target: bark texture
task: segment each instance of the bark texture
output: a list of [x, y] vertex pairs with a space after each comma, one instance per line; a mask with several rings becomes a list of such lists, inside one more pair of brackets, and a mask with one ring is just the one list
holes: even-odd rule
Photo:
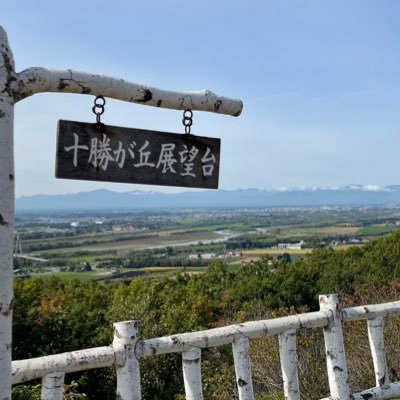
[[169, 91], [106, 76], [70, 70], [57, 70], [41, 68], [30, 68], [17, 74], [17, 78], [13, 85], [13, 90], [15, 94], [15, 100], [19, 101], [36, 93], [47, 92], [57, 92], [99, 95], [124, 101], [145, 105], [170, 109], [183, 110], [187, 109], [239, 116], [243, 107], [243, 101], [219, 96], [208, 90], [188, 92]]
[[13, 125], [14, 113], [13, 84], [16, 80], [13, 57], [8, 44], [7, 36], [4, 30], [0, 26], [0, 400], [11, 400], [11, 342], [13, 290], [12, 284], [13, 274], [13, 234], [14, 212], [14, 171], [13, 148]]

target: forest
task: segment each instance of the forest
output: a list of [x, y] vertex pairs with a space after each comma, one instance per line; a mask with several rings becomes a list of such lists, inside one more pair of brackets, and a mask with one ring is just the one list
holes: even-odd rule
[[[13, 359], [21, 359], [110, 344], [112, 340], [112, 322], [126, 320], [138, 320], [142, 339], [221, 326], [244, 321], [269, 318], [318, 309], [318, 294], [339, 293], [342, 304], [346, 306], [394, 300], [400, 297], [400, 230], [388, 236], [368, 242], [363, 246], [349, 248], [345, 250], [318, 249], [292, 261], [283, 257], [272, 262], [270, 256], [264, 256], [232, 273], [222, 261], [216, 261], [201, 274], [181, 273], [139, 277], [132, 280], [109, 284], [92, 281], [65, 280], [55, 277], [45, 280], [40, 278], [15, 279]], [[179, 400], [184, 398], [180, 355], [172, 354], [141, 360], [143, 399]], [[319, 398], [327, 395], [327, 386], [322, 331], [300, 330], [298, 339], [300, 383], [304, 399]], [[258, 400], [283, 399], [278, 347], [274, 339], [252, 340], [253, 371], [255, 392]], [[228, 400], [236, 398], [232, 355], [229, 346], [204, 351], [202, 366], [203, 383], [206, 399]], [[373, 372], [368, 351], [366, 327], [356, 323], [346, 328], [345, 336], [351, 391], [373, 386]], [[105, 369], [67, 375], [66, 399], [115, 399], [115, 379], [112, 370]], [[394, 379], [399, 379], [400, 367], [395, 360], [400, 348], [399, 323], [389, 320], [386, 330], [390, 370]], [[14, 399], [39, 399], [39, 384], [14, 386]]]

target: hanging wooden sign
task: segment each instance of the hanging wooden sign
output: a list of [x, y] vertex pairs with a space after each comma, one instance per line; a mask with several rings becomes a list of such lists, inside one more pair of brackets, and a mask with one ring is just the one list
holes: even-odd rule
[[58, 124], [56, 167], [56, 178], [159, 185], [218, 189], [220, 154], [220, 139], [196, 136], [191, 134], [179, 134], [80, 122], [60, 120]]

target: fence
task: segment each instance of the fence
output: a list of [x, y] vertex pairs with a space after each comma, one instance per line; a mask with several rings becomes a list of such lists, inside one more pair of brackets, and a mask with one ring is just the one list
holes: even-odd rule
[[[94, 368], [115, 367], [117, 378], [117, 398], [121, 400], [141, 400], [140, 369], [139, 360], [144, 357], [149, 357], [169, 353], [182, 353], [183, 372], [186, 400], [203, 400], [201, 377], [201, 349], [232, 343], [233, 354], [239, 400], [254, 400], [249, 343], [251, 339], [278, 335], [280, 356], [285, 400], [300, 400], [300, 395], [296, 359], [296, 331], [300, 328], [323, 328], [326, 353], [326, 359], [330, 393], [329, 400], [356, 400], [391, 399], [400, 396], [400, 382], [389, 383], [388, 370], [384, 347], [384, 317], [400, 315], [400, 301], [389, 303], [340, 309], [337, 295], [321, 295], [320, 300], [320, 311], [273, 319], [250, 322], [202, 331], [145, 340], [139, 340], [137, 322], [131, 321], [114, 323], [114, 339], [111, 346], [107, 346], [24, 360], [13, 361], [12, 365], [13, 385], [38, 378], [42, 378], [42, 400], [61, 400], [63, 396], [63, 387], [65, 374]], [[375, 372], [376, 386], [360, 393], [350, 394], [348, 384], [348, 377], [342, 331], [342, 321], [353, 321], [366, 319], [369, 340]]]

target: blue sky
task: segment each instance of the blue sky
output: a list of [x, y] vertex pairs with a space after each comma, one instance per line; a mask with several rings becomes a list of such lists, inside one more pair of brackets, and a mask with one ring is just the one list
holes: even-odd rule
[[[2, 4], [1, 23], [8, 34], [18, 71], [33, 66], [65, 69], [70, 68], [109, 75], [166, 89], [181, 90], [210, 89], [218, 94], [243, 99], [244, 111], [238, 118], [195, 111], [193, 134], [222, 138], [220, 185], [221, 189], [335, 186], [358, 184], [388, 185], [400, 183], [400, 73], [400, 2], [359, 0], [313, 1], [297, 0], [203, 1], [72, 1], [67, 3], [39, 0], [33, 2], [14, 0]], [[56, 125], [58, 118], [93, 122], [92, 106], [93, 96], [61, 94], [40, 94], [17, 103], [15, 119], [16, 195], [68, 193], [102, 188], [121, 191], [140, 190], [177, 191], [169, 188], [60, 180], [54, 178]], [[181, 112], [129, 104], [109, 99], [103, 121], [113, 125], [177, 132], [182, 132]]]

